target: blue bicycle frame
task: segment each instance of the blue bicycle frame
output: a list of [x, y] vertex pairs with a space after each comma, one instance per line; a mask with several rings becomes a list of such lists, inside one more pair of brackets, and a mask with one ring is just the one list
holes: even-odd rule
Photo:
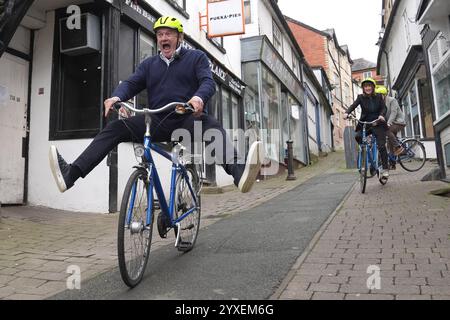
[[359, 146], [358, 169], [361, 170], [362, 164], [362, 158], [361, 156], [362, 152], [362, 148], [366, 148], [366, 159], [365, 163], [369, 165], [367, 169], [372, 168], [379, 171], [378, 155], [378, 151], [376, 138], [372, 133], [370, 136], [372, 141], [369, 141], [369, 136], [367, 136], [366, 125], [363, 125], [362, 132], [362, 142]]
[[[148, 205], [146, 215], [146, 228], [152, 223], [152, 216], [154, 202], [153, 195], [153, 189], [155, 189], [162, 213], [169, 217], [171, 223], [170, 227], [174, 226], [179, 222], [186, 218], [191, 213], [198, 209], [198, 199], [191, 185], [191, 181], [188, 177], [186, 169], [183, 165], [179, 163], [177, 155], [172, 155], [167, 152], [156, 145], [152, 144], [150, 135], [148, 131], [144, 137], [144, 156], [145, 164], [150, 172], [150, 175], [148, 183], [148, 193], [147, 197], [148, 201]], [[195, 207], [191, 208], [178, 218], [174, 220], [175, 202], [175, 190], [176, 179], [178, 174], [181, 174], [185, 180], [192, 195], [195, 203]], [[150, 151], [153, 150], [165, 158], [172, 162], [171, 177], [170, 196], [169, 205], [167, 202], [165, 196], [158, 173], [154, 164], [153, 158]], [[130, 205], [128, 209], [127, 218], [127, 224], [131, 224], [132, 215], [136, 193], [136, 183], [132, 189]]]

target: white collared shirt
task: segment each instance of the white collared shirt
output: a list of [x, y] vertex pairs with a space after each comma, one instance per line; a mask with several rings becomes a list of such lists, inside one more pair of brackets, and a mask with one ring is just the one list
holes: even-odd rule
[[179, 55], [181, 50], [181, 46], [179, 46], [174, 53], [170, 59], [167, 59], [160, 51], [159, 55], [162, 60], [167, 64], [168, 67], [172, 61], [173, 62], [175, 58], [175, 56]]

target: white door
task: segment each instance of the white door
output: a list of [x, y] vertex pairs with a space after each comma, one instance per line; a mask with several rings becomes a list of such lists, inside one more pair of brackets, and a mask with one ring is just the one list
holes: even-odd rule
[[22, 156], [22, 140], [26, 135], [26, 108], [28, 89], [28, 62], [22, 59], [13, 56], [5, 52], [0, 59], [0, 138], [2, 142], [0, 150], [0, 202], [4, 204], [19, 204], [23, 203], [24, 178], [25, 160]]

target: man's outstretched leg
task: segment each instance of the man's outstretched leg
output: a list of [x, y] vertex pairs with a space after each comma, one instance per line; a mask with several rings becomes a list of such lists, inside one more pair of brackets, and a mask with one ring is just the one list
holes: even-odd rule
[[55, 146], [51, 144], [49, 154], [50, 168], [58, 188], [60, 192], [64, 192], [73, 186], [75, 181], [81, 176], [81, 170], [75, 165], [68, 164], [62, 157]]
[[196, 136], [194, 132], [195, 128], [194, 121], [201, 122], [202, 137], [209, 130], [216, 131], [217, 135], [212, 133], [212, 136], [222, 141], [221, 145], [223, 149], [221, 150], [215, 150], [215, 154], [216, 164], [221, 164], [227, 174], [231, 175], [233, 177], [234, 183], [242, 193], [246, 193], [250, 191], [260, 170], [262, 162], [263, 146], [261, 141], [257, 141], [253, 142], [249, 149], [246, 160], [244, 160], [242, 155], [240, 155], [234, 147], [233, 143], [220, 123], [212, 116], [204, 114], [199, 119], [192, 116], [185, 119], [184, 120], [180, 127], [187, 129], [190, 133], [192, 138]]
[[84, 177], [88, 174], [104, 159], [111, 150], [121, 142], [134, 141], [141, 141], [145, 131], [144, 117], [138, 116], [126, 119], [111, 121], [94, 139], [78, 158], [71, 164], [67, 163], [59, 153], [56, 147], [51, 144], [49, 154], [50, 167], [54, 178], [60, 192], [64, 192], [72, 187], [78, 178]]
[[254, 141], [250, 147], [249, 150], [245, 165], [243, 164], [235, 164], [234, 173], [233, 175], [235, 184], [239, 189], [242, 193], [246, 193], [250, 191], [257, 177], [261, 167], [261, 166], [262, 141]]

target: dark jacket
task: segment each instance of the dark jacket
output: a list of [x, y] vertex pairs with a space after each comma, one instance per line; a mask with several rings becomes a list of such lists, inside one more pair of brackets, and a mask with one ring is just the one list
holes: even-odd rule
[[161, 107], [166, 104], [172, 102], [186, 102], [194, 96], [200, 97], [203, 101], [205, 106], [215, 92], [215, 83], [213, 79], [208, 58], [201, 50], [192, 50], [181, 48], [179, 56], [172, 61], [169, 66], [157, 55], [145, 59], [137, 68], [134, 74], [120, 84], [114, 91], [112, 95], [119, 97], [122, 101], [126, 101], [145, 89], [147, 89], [148, 97], [148, 108], [153, 109]]
[[381, 95], [378, 94], [369, 96], [362, 94], [361, 93], [345, 113], [349, 114], [355, 110], [359, 106], [361, 106], [361, 116], [360, 120], [363, 121], [370, 122], [375, 120], [381, 115], [384, 117], [386, 117], [387, 108], [383, 99]]

